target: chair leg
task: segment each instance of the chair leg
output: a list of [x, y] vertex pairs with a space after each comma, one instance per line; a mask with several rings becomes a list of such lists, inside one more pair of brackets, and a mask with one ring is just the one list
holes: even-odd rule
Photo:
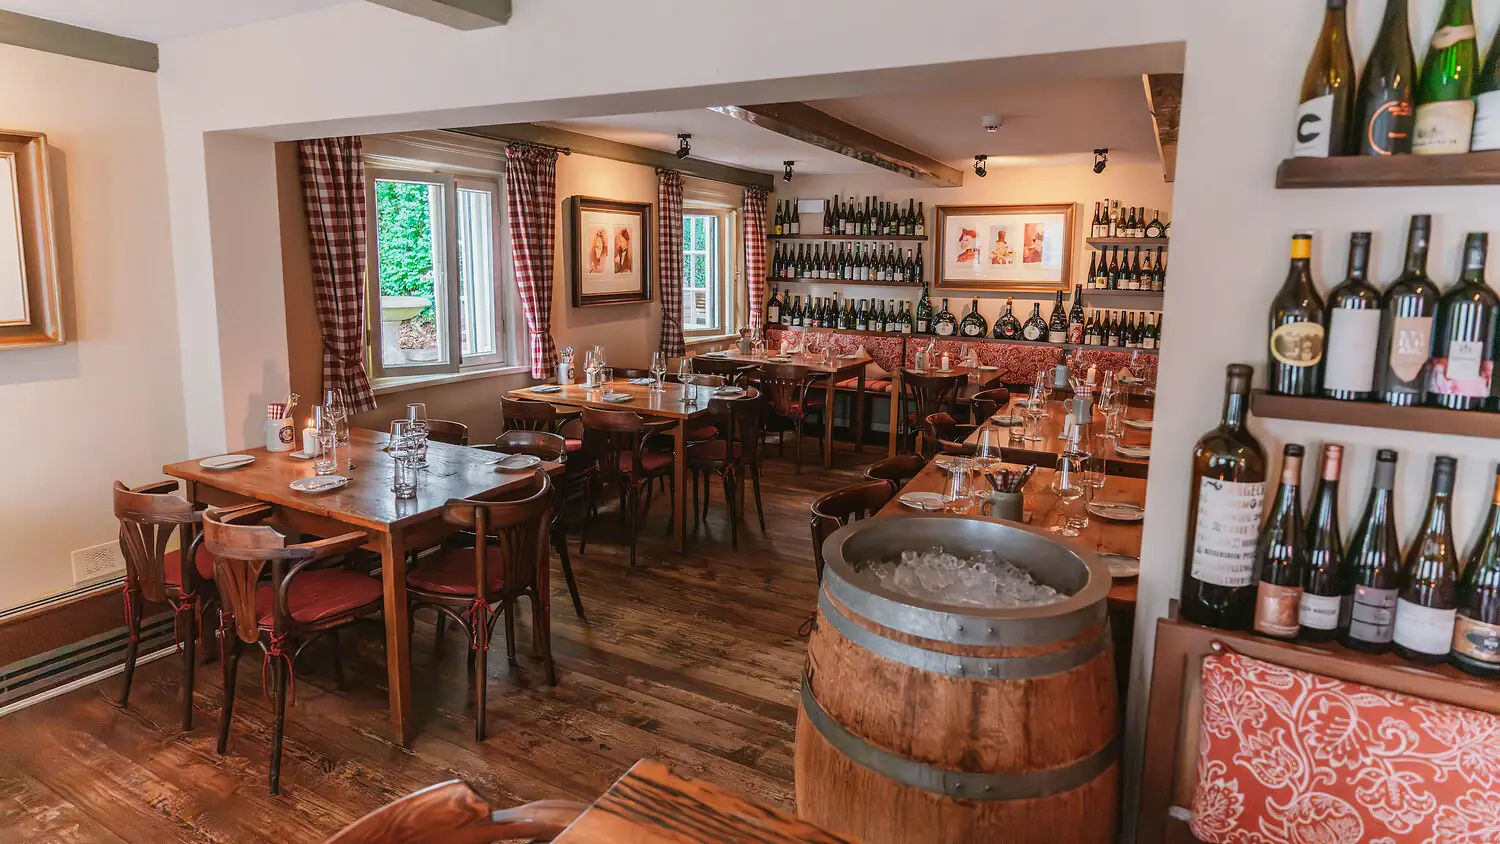
[[633, 483], [627, 482], [626, 486], [629, 491], [622, 491], [623, 500], [628, 499], [628, 504], [626, 508], [627, 526], [630, 546], [629, 563], [631, 567], [637, 566], [637, 523], [635, 502], [639, 493]]
[[327, 635], [331, 650], [331, 663], [336, 689], [341, 691], [345, 689], [345, 678], [342, 663], [339, 633], [337, 629], [329, 631]]
[[435, 622], [435, 649], [441, 644], [446, 632], [447, 617], [446, 613], [439, 611]]
[[758, 463], [751, 463], [750, 470], [755, 502], [761, 529], [764, 535], [766, 528], [765, 524], [764, 511], [761, 501], [761, 485], [760, 472]]
[[711, 501], [712, 479], [710, 473], [704, 472], [703, 477], [704, 496], [701, 514], [702, 521], [706, 524], [708, 517]]
[[732, 548], [737, 549], [738, 545], [737, 539], [738, 533], [738, 517], [736, 512], [735, 475], [732, 469], [728, 469], [723, 476], [723, 485], [729, 516], [731, 531]]
[[126, 618], [129, 635], [124, 661], [123, 683], [120, 701], [122, 707], [128, 706], [128, 700], [132, 685], [139, 649], [139, 634], [141, 607], [141, 598], [139, 590], [132, 589], [125, 593]]
[[280, 794], [279, 782], [285, 721], [287, 678], [287, 663], [285, 659], [273, 659], [273, 697], [275, 713], [271, 741], [270, 780], [270, 793], [275, 796]]
[[503, 611], [505, 630], [507, 657], [508, 666], [517, 667], [515, 636], [514, 611], [514, 601], [506, 604]]
[[586, 475], [583, 480], [584, 510], [584, 516], [580, 530], [580, 554], [585, 553], [588, 531], [592, 519], [595, 504], [593, 483]]
[[[485, 740], [487, 716], [487, 693], [488, 637], [485, 633], [491, 620], [481, 608], [474, 613], [475, 635], [471, 637], [470, 656], [474, 671], [472, 680], [475, 690], [475, 743], [481, 743]], [[471, 645], [474, 640], [482, 642], [484, 646], [476, 648]], [[509, 648], [510, 638], [509, 627], [507, 627], [507, 642]], [[505, 618], [511, 617], [507, 606]]]
[[699, 500], [700, 474], [696, 471], [690, 472], [693, 486], [692, 495], [692, 504], [693, 524], [696, 525], [700, 519], [699, 512]]
[[667, 473], [665, 479], [670, 493], [668, 499], [670, 503], [669, 510], [669, 517], [664, 532], [667, 535], [671, 535], [678, 515], [677, 510], [677, 503], [675, 483], [675, 473]]
[[802, 451], [801, 441], [803, 432], [803, 420], [798, 420], [795, 428], [794, 437], [794, 444], [795, 474], [800, 474]]
[[192, 730], [194, 685], [196, 659], [197, 631], [196, 627], [197, 617], [193, 606], [188, 606], [185, 613], [184, 632], [182, 648], [184, 675], [183, 692], [182, 730], [186, 732]]
[[557, 686], [556, 671], [550, 645], [550, 601], [539, 599], [534, 594], [531, 601], [533, 612], [533, 625], [535, 649], [544, 666], [548, 684], [552, 686]]
[[232, 719], [234, 700], [237, 681], [237, 666], [240, 649], [240, 642], [227, 613], [220, 628], [220, 657], [222, 672], [223, 703], [221, 709], [221, 720], [217, 746], [217, 751], [221, 756], [226, 752], [228, 737]]
[[576, 614], [579, 619], [586, 622], [587, 620], [576, 583], [566, 542], [565, 533], [559, 524], [554, 530], [554, 546], [559, 555], [561, 566]]

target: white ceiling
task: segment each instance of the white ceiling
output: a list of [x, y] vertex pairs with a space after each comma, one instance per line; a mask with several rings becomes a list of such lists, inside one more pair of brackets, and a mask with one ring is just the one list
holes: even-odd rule
[[303, 13], [346, 3], [352, 0], [0, 0], [0, 8], [109, 33], [158, 43], [174, 39]]

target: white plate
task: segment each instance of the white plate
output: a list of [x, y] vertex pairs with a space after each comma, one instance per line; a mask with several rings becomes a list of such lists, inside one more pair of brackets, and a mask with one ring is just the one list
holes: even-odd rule
[[1024, 417], [1011, 415], [1003, 413], [998, 413], [990, 418], [991, 422], [1000, 427], [1010, 428], [1022, 426], [1025, 421]]
[[1107, 553], [1098, 555], [1108, 563], [1112, 577], [1119, 579], [1126, 579], [1138, 576], [1140, 569], [1140, 562], [1139, 558]]
[[1089, 512], [1102, 518], [1114, 521], [1131, 522], [1138, 522], [1144, 519], [1144, 510], [1137, 505], [1124, 502], [1101, 500], [1096, 500], [1088, 503], [1085, 507]]
[[1151, 451], [1150, 447], [1142, 446], [1117, 445], [1116, 444], [1115, 450], [1118, 455], [1138, 459], [1144, 459], [1149, 458]]
[[286, 454], [288, 457], [299, 460], [308, 460], [314, 458], [317, 453], [300, 451], [293, 451]]
[[1154, 420], [1128, 419], [1121, 420], [1125, 426], [1140, 430], [1152, 430]]
[[290, 487], [295, 491], [312, 494], [327, 492], [346, 486], [350, 481], [347, 477], [335, 475], [300, 478], [290, 483]]
[[773, 362], [782, 363], [791, 361], [791, 358], [787, 356], [772, 356], [767, 358], [768, 361]]
[[728, 386], [715, 388], [714, 395], [721, 396], [735, 396], [743, 394], [745, 391], [742, 387]]
[[227, 454], [204, 459], [199, 462], [200, 467], [208, 469], [224, 470], [242, 467], [254, 462], [255, 456], [246, 454]]
[[622, 393], [614, 393], [603, 396], [602, 400], [607, 402], [618, 403], [628, 402], [634, 399], [633, 395]]
[[530, 392], [545, 394], [560, 392], [563, 388], [558, 385], [541, 385], [530, 388]]
[[499, 471], [507, 471], [511, 472], [522, 471], [539, 466], [542, 462], [540, 458], [535, 455], [523, 454], [513, 454], [495, 461], [495, 465]]
[[1129, 385], [1136, 385], [1145, 383], [1145, 379], [1134, 376], [1122, 376], [1117, 379], [1119, 383]]
[[933, 510], [941, 510], [944, 503], [944, 498], [942, 494], [931, 492], [914, 492], [901, 495], [898, 500], [904, 505], [912, 508], [926, 511]]

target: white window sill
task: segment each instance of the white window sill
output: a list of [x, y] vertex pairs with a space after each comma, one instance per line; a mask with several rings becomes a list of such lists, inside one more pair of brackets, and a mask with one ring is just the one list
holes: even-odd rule
[[443, 373], [395, 377], [376, 379], [372, 386], [372, 391], [377, 396], [442, 385], [500, 376], [522, 374], [529, 374], [530, 366], [499, 366], [456, 373]]
[[730, 334], [696, 337], [690, 336], [685, 339], [685, 347], [691, 347], [724, 342], [739, 339], [739, 332]]

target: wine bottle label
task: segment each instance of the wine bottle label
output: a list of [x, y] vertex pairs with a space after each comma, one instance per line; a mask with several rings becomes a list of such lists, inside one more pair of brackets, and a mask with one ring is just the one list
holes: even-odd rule
[[1067, 334], [1066, 330], [1063, 331], [1049, 330], [1048, 335], [1048, 341], [1052, 343], [1067, 343]]
[[1393, 334], [1390, 347], [1389, 368], [1401, 381], [1414, 382], [1419, 378], [1430, 356], [1432, 316], [1424, 317], [1396, 317], [1393, 321]]
[[1474, 660], [1500, 666], [1500, 625], [1486, 623], [1459, 613], [1456, 619], [1452, 642], [1452, 650], [1456, 653]]
[[954, 328], [953, 324], [950, 322], [939, 322], [936, 326], [936, 334], [943, 336], [948, 336], [953, 334]]
[[1346, 614], [1348, 618], [1349, 637], [1374, 644], [1385, 644], [1393, 641], [1398, 591], [1394, 589], [1383, 589], [1359, 585], [1352, 596], [1345, 596], [1344, 600], [1348, 607]]
[[1500, 90], [1477, 95], [1474, 99], [1476, 109], [1471, 146], [1472, 151], [1500, 150]]
[[1230, 587], [1242, 587], [1251, 585], [1255, 553], [1265, 494], [1265, 483], [1249, 483], [1203, 478], [1199, 482], [1198, 510], [1194, 533], [1190, 573], [1193, 578], [1208, 584]]
[[916, 325], [916, 329], [918, 333], [925, 334], [928, 332], [928, 320], [925, 318], [918, 318]]
[[1395, 643], [1410, 650], [1425, 654], [1440, 655], [1449, 653], [1456, 621], [1456, 610], [1425, 607], [1401, 598], [1397, 603], [1394, 636]]
[[1450, 356], [1446, 358], [1433, 358], [1428, 383], [1429, 392], [1434, 394], [1478, 398], [1489, 397], [1492, 375], [1493, 363], [1482, 359], [1482, 343], [1477, 341], [1450, 342]]
[[1270, 347], [1273, 358], [1282, 364], [1301, 367], [1315, 366], [1323, 359], [1325, 330], [1321, 324], [1308, 321], [1286, 323], [1273, 330], [1270, 340]]
[[1436, 50], [1443, 50], [1462, 41], [1477, 38], [1477, 30], [1474, 24], [1456, 26], [1445, 26], [1436, 30], [1431, 40], [1431, 49]]
[[1296, 116], [1295, 140], [1293, 157], [1329, 157], [1332, 132], [1332, 120], [1335, 103], [1335, 95], [1329, 94], [1302, 103], [1298, 108]]
[[1365, 128], [1362, 154], [1392, 155], [1409, 153], [1411, 148], [1411, 138], [1413, 107], [1411, 101], [1392, 99], [1381, 103], [1370, 116]]
[[1254, 630], [1266, 635], [1285, 638], [1295, 636], [1299, 631], [1299, 607], [1303, 590], [1299, 587], [1274, 585], [1263, 581], [1258, 584], [1256, 606], [1254, 618]]
[[1025, 339], [1033, 341], [1041, 340], [1042, 330], [1034, 324], [1027, 324], [1023, 329], [1022, 334]]
[[962, 327], [962, 333], [966, 336], [979, 336], [981, 332], [979, 325], [976, 323], [970, 323]]
[[1357, 392], [1369, 392], [1373, 387], [1374, 365], [1382, 313], [1376, 309], [1333, 308], [1331, 312], [1324, 380], [1324, 389]]
[[1319, 630], [1337, 630], [1340, 615], [1341, 599], [1337, 596], [1324, 596], [1304, 592], [1301, 597], [1299, 620], [1301, 626]]
[[1417, 108], [1413, 150], [1413, 154], [1448, 154], [1467, 153], [1470, 149], [1475, 112], [1475, 102], [1469, 99], [1427, 103]]
[[1148, 336], [1143, 339], [1141, 347], [1147, 350], [1154, 350], [1156, 347], [1156, 339]]
[[767, 311], [767, 322], [779, 322], [780, 311], [779, 306], [771, 306]]
[[1083, 335], [1084, 325], [1080, 322], [1075, 322], [1070, 324], [1065, 343], [1066, 342], [1073, 344], [1083, 344]]

